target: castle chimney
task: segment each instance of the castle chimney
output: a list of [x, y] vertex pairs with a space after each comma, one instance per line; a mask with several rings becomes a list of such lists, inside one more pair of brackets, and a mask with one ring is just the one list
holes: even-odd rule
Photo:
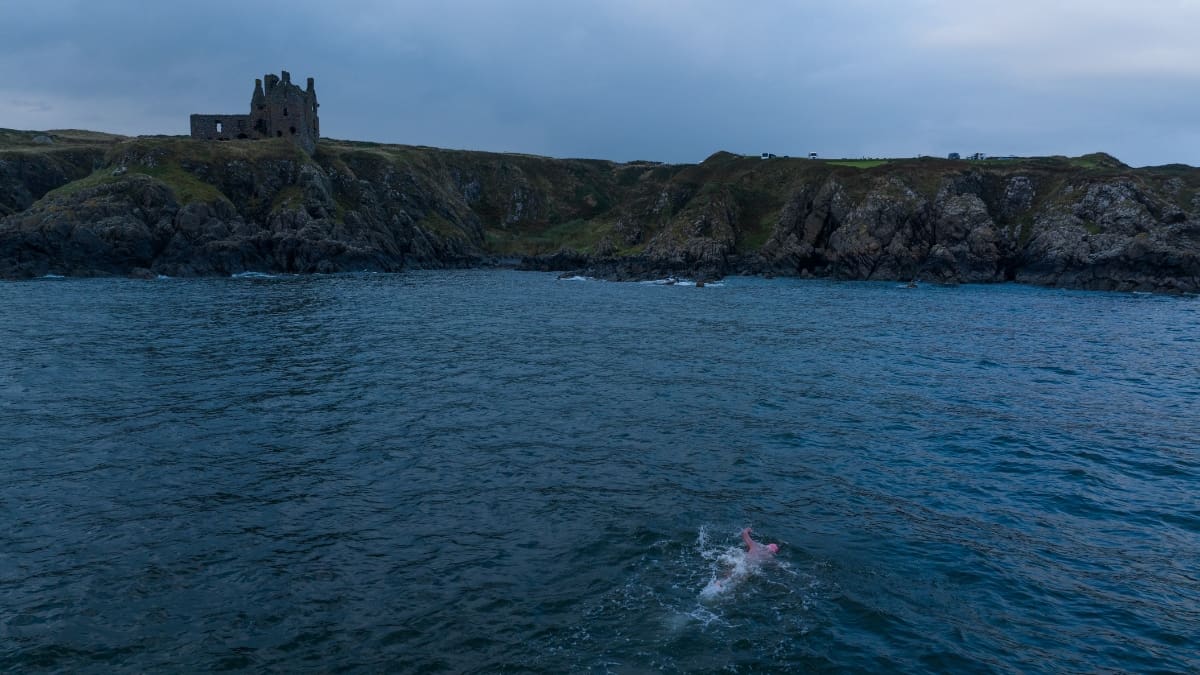
[[315, 81], [313, 77], [309, 77], [307, 80], [307, 92], [313, 92], [315, 84]]
[[287, 70], [281, 71], [282, 79], [283, 84], [291, 84], [290, 73]]
[[279, 77], [273, 74], [267, 74], [264, 78], [265, 84], [265, 88], [267, 95], [271, 92], [279, 82]]

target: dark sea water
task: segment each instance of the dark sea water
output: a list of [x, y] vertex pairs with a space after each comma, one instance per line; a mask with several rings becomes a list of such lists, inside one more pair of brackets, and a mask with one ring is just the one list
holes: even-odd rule
[[[755, 671], [996, 672], [1200, 672], [1200, 299], [1001, 286], [903, 289], [891, 284], [733, 278], [710, 288], [558, 280], [548, 274], [469, 271], [393, 275], [185, 280], [52, 280], [0, 284], [0, 671], [537, 672]], [[782, 546], [775, 560], [755, 567], [740, 553], [740, 529]]]

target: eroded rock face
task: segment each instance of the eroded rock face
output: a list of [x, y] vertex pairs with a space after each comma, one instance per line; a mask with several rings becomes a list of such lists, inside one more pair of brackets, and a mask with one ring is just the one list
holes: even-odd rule
[[834, 178], [817, 185], [804, 184], [793, 192], [781, 210], [779, 218], [771, 233], [770, 237], [759, 252], [760, 264], [767, 274], [797, 274], [804, 276], [828, 273], [829, 259], [824, 250], [832, 234], [846, 218], [850, 208], [842, 184]]
[[[935, 196], [928, 202], [908, 186], [903, 175], [879, 179], [848, 209], [830, 198], [830, 186], [802, 185], [782, 208], [778, 223], [759, 254], [764, 272], [807, 275], [815, 270], [845, 279], [897, 279], [920, 278], [949, 283], [994, 282], [1012, 280], [1038, 284], [1100, 289], [1174, 291], [1200, 291], [1200, 252], [1195, 235], [1198, 224], [1180, 204], [1129, 177], [1100, 178], [1058, 184], [1026, 175], [1002, 176], [968, 174], [945, 176]], [[1163, 182], [1176, 198], [1187, 194], [1181, 179]]]
[[925, 252], [920, 244], [927, 236], [926, 230], [929, 222], [929, 204], [922, 196], [894, 176], [876, 182], [864, 198], [846, 214], [845, 218], [830, 235], [827, 248], [835, 276], [858, 279], [884, 278], [893, 279], [914, 276]]
[[1034, 182], [1028, 176], [1013, 176], [1006, 181], [1000, 211], [1001, 215], [1007, 219], [1016, 218], [1027, 212], [1032, 208], [1036, 190]]
[[726, 266], [726, 257], [733, 252], [736, 236], [735, 227], [739, 213], [739, 206], [728, 190], [719, 190], [697, 202], [692, 209], [678, 214], [671, 223], [652, 239], [646, 248], [646, 257], [656, 262], [664, 270], [695, 270], [710, 276], [719, 274]]
[[1128, 180], [1121, 180], [1112, 182], [1095, 183], [1085, 187], [1083, 197], [1073, 205], [1072, 213], [1083, 225], [1090, 223], [1102, 232], [1130, 236], [1147, 231], [1157, 223], [1163, 211], [1162, 206], [1152, 197]]
[[925, 267], [927, 275], [939, 281], [954, 282], [991, 282], [1004, 280], [1001, 265], [1005, 247], [984, 201], [977, 194], [939, 194], [933, 217], [934, 243]]

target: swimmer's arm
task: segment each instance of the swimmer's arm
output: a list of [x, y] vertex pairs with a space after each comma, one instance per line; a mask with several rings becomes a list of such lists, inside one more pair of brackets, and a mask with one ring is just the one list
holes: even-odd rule
[[753, 550], [755, 546], [755, 542], [750, 537], [751, 528], [745, 528], [741, 534], [743, 540], [749, 550]]

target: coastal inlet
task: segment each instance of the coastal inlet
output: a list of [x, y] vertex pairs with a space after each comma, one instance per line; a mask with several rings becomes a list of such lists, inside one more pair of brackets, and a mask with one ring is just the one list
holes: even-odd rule
[[[548, 273], [445, 271], [396, 274], [175, 279], [50, 279], [0, 284], [0, 672], [282, 671], [521, 672], [1197, 672], [1200, 619], [1200, 360], [1200, 304], [1195, 297], [1053, 290], [1011, 285], [961, 286], [731, 277], [705, 286], [560, 280]], [[745, 527], [780, 551], [761, 564], [746, 560], [739, 533]]]

